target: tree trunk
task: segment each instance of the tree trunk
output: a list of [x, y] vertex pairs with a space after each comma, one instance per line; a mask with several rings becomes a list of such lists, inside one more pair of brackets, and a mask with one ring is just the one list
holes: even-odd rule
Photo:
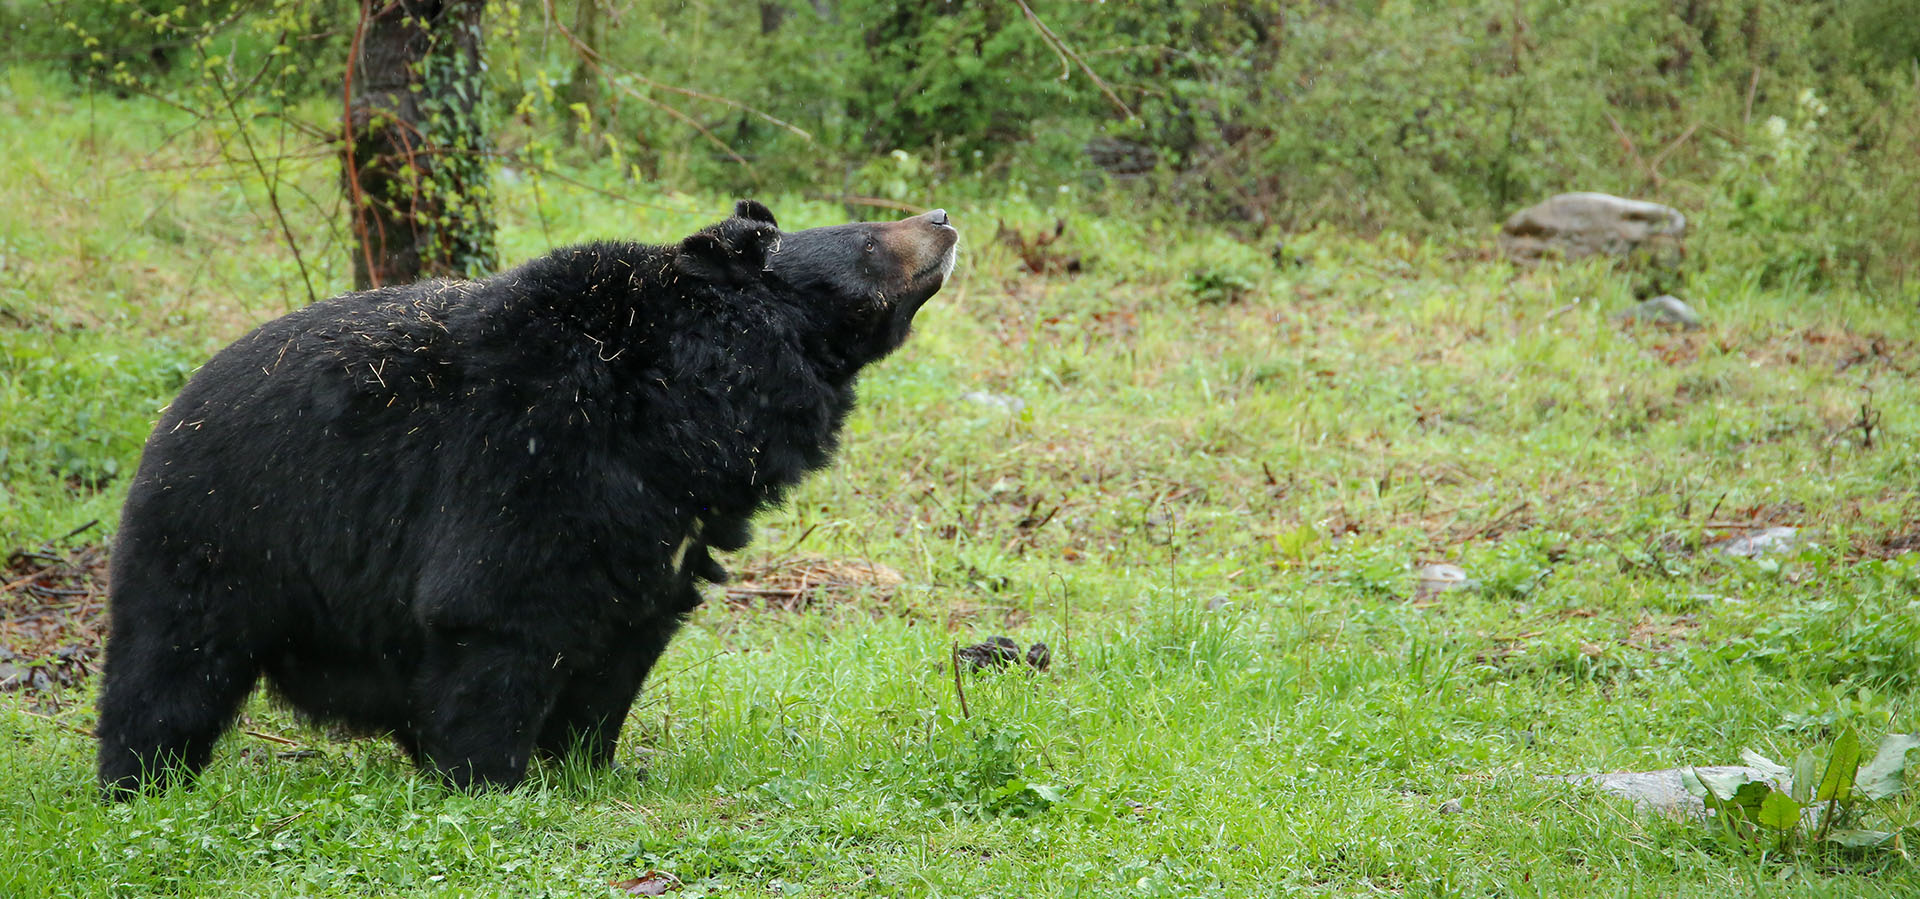
[[[605, 48], [605, 12], [601, 6], [602, 0], [581, 0], [576, 12], [572, 33], [582, 43], [597, 52]], [[588, 62], [584, 52], [575, 64], [569, 80], [559, 93], [566, 104], [581, 103], [597, 103], [601, 95], [598, 73]], [[571, 142], [579, 136], [579, 128], [569, 128], [564, 130]]]
[[783, 3], [766, 0], [762, 0], [759, 4], [760, 32], [764, 36], [772, 35], [777, 32], [787, 17], [789, 11]]
[[363, 0], [349, 71], [349, 144], [343, 161], [356, 241], [353, 256], [356, 289], [407, 283], [425, 277], [477, 277], [495, 268], [494, 233], [487, 182], [480, 24], [484, 0]]

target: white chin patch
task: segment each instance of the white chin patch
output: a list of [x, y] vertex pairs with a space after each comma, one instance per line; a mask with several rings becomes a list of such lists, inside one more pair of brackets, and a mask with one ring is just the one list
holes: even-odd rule
[[957, 242], [948, 249], [941, 263], [941, 274], [943, 282], [951, 273], [957, 262], [957, 253], [958, 245]]

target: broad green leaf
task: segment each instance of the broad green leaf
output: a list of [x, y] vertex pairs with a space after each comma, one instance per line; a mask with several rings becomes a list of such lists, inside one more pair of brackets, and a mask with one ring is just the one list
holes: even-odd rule
[[1819, 780], [1820, 764], [1819, 755], [1810, 749], [1801, 753], [1796, 760], [1791, 784], [1792, 794], [1795, 800], [1804, 804], [1811, 801], [1814, 789]]
[[1914, 748], [1920, 748], [1920, 735], [1910, 734], [1890, 734], [1882, 738], [1874, 758], [1859, 770], [1857, 789], [1869, 799], [1883, 799], [1901, 792], [1906, 786], [1905, 770], [1907, 753]]
[[1775, 782], [1787, 782], [1790, 772], [1786, 767], [1775, 762], [1769, 758], [1749, 748], [1741, 750], [1741, 757], [1743, 764], [1761, 771], [1765, 779]]
[[1776, 790], [1770, 790], [1761, 802], [1757, 816], [1758, 823], [1774, 830], [1789, 831], [1797, 827], [1801, 819], [1802, 804], [1785, 794]]
[[1850, 799], [1853, 786], [1856, 779], [1862, 753], [1858, 739], [1851, 731], [1845, 731], [1836, 740], [1815, 798], [1819, 802], [1833, 801], [1845, 803]]
[[1757, 780], [1751, 780], [1739, 787], [1728, 802], [1729, 806], [1737, 806], [1745, 817], [1751, 819], [1759, 812], [1768, 797], [1778, 792], [1768, 783]]
[[[1741, 791], [1753, 785], [1768, 786], [1743, 771], [1719, 772], [1705, 772], [1695, 768], [1682, 769], [1682, 782], [1689, 792], [1701, 798], [1723, 802], [1734, 801]], [[1752, 800], [1757, 805], [1758, 797]]]
[[1883, 844], [1893, 838], [1895, 834], [1888, 832], [1847, 829], [1834, 831], [1826, 836], [1826, 840], [1851, 848], [1860, 849], [1869, 848]]
[[1770, 784], [1755, 779], [1745, 772], [1709, 773], [1690, 768], [1681, 771], [1682, 782], [1688, 791], [1701, 798], [1706, 808], [1720, 812], [1729, 819], [1746, 822], [1754, 822], [1768, 796], [1776, 792]]

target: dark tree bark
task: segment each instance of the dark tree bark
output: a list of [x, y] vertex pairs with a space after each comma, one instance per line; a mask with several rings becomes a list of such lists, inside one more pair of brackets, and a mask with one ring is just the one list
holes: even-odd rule
[[[572, 32], [580, 42], [597, 51], [606, 46], [605, 35], [606, 16], [602, 4], [603, 0], [581, 0], [576, 12]], [[602, 97], [598, 72], [590, 65], [585, 55], [581, 54], [575, 64], [568, 83], [561, 90], [561, 98], [567, 103], [595, 103]], [[567, 129], [568, 140], [574, 140], [579, 134], [579, 129]]]
[[770, 0], [760, 0], [759, 7], [760, 28], [762, 35], [771, 35], [777, 32], [787, 17], [790, 11], [784, 4]]
[[406, 283], [425, 277], [475, 277], [495, 268], [494, 231], [487, 183], [480, 22], [484, 0], [363, 0], [349, 71], [348, 147], [343, 161], [356, 241], [353, 258], [356, 289]]

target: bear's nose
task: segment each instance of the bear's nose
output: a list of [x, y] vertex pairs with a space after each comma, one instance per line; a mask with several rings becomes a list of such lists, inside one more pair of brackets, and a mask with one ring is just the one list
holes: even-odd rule
[[925, 214], [926, 219], [931, 223], [937, 225], [949, 225], [949, 218], [947, 212], [943, 209], [935, 209]]

